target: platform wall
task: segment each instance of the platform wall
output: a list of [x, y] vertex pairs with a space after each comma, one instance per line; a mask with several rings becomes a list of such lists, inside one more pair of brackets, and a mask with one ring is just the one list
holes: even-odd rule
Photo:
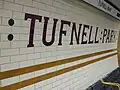
[[[120, 23], [118, 20], [99, 10], [79, 0], [23, 0], [0, 0], [0, 86], [1, 86], [0, 90], [17, 90], [15, 89], [22, 90], [85, 90], [86, 88], [94, 83], [116, 68], [118, 67], [117, 48], [117, 44], [118, 34]], [[52, 30], [54, 25], [55, 30], [56, 31]], [[34, 22], [35, 18], [37, 20]], [[45, 29], [47, 31], [45, 34]]]

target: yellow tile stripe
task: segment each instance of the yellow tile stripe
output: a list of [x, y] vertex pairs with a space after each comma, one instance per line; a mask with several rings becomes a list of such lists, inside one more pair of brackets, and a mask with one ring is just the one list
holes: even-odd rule
[[24, 74], [32, 72], [39, 70], [40, 70], [52, 67], [60, 65], [65, 64], [76, 61], [87, 58], [99, 55], [107, 53], [118, 50], [116, 49], [109, 49], [111, 50], [106, 50], [102, 51], [89, 54], [75, 57], [65, 59], [53, 61], [54, 62], [45, 63], [32, 66], [21, 68], [7, 71], [1, 72], [0, 73], [0, 80], [12, 77]]
[[115, 55], [117, 55], [117, 53], [113, 53], [105, 56], [103, 56], [99, 58], [95, 59], [82, 63], [76, 65], [66, 68], [56, 71], [43, 75], [36, 77], [23, 81], [17, 83], [2, 87], [0, 87], [0, 90], [14, 90], [22, 88], [36, 83], [50, 78], [63, 74], [67, 72], [69, 72], [76, 69], [83, 67], [88, 65], [99, 61], [104, 60], [107, 58], [111, 57]]

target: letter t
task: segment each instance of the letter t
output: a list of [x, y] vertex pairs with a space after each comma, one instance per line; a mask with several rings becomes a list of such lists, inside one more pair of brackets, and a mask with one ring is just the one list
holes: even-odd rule
[[29, 39], [29, 45], [28, 43], [27, 47], [34, 47], [33, 41], [34, 35], [35, 21], [38, 20], [39, 20], [40, 23], [42, 19], [42, 16], [36, 15], [25, 13], [25, 19], [26, 21], [29, 17], [31, 20], [30, 30]]

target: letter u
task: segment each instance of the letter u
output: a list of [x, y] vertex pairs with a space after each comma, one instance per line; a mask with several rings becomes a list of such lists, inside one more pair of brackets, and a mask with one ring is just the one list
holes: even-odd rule
[[55, 39], [55, 32], [58, 19], [53, 19], [54, 23], [53, 22], [52, 35], [51, 41], [47, 42], [49, 41], [46, 41], [46, 36], [47, 38], [46, 32], [47, 34], [47, 28], [49, 17], [44, 17], [44, 21], [45, 19], [44, 23], [43, 34], [42, 41], [44, 45], [49, 46], [53, 44]]

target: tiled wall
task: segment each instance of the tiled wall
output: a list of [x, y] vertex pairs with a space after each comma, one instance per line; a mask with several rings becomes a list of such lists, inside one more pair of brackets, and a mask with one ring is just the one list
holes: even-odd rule
[[[117, 47], [117, 42], [115, 43], [90, 44], [83, 45], [81, 44], [77, 45], [75, 39], [74, 41], [74, 45], [70, 45], [70, 39], [71, 27], [65, 27], [67, 34], [65, 37], [63, 34], [63, 39], [62, 44], [64, 45], [58, 46], [58, 45], [60, 25], [60, 20], [65, 20], [73, 22], [75, 22], [78, 24], [83, 23], [81, 24], [86, 24], [99, 27], [102, 29], [107, 28], [115, 30], [119, 30], [119, 26], [120, 22], [112, 17], [82, 2], [78, 2], [73, 0], [0, 0], [0, 71], [2, 72], [6, 71], [25, 67], [35, 65], [42, 63], [45, 63], [57, 60], [73, 57], [82, 55], [99, 51], [118, 48]], [[104, 60], [81, 68], [66, 73], [31, 85], [20, 89], [21, 90], [83, 90], [110, 72], [117, 67], [118, 67], [117, 60], [117, 55]], [[9, 85], [22, 81], [38, 76], [51, 72], [68, 67], [74, 65], [78, 64], [78, 62], [79, 61], [71, 63], [57, 66], [50, 68], [37, 71], [9, 78], [1, 80], [0, 83], [1, 87]], [[52, 46], [47, 46], [43, 45], [42, 40], [42, 36], [44, 20], [43, 16], [50, 17], [48, 28], [47, 37], [48, 42], [51, 38], [51, 31], [53, 22], [53, 18], [55, 18], [59, 20], [57, 26], [56, 32], [55, 41]], [[36, 21], [34, 40], [34, 47], [27, 47], [29, 40], [30, 24], [31, 20], [24, 20], [25, 14], [26, 13], [28, 13], [42, 16], [42, 22], [40, 22]], [[9, 26], [8, 22], [10, 18], [14, 19], [15, 22], [13, 26]], [[13, 34], [14, 38], [12, 41], [9, 41], [7, 37], [8, 37], [9, 34]], [[83, 62], [89, 60], [93, 59], [94, 57], [87, 59], [83, 59]], [[99, 55], [95, 58], [100, 57]]]

